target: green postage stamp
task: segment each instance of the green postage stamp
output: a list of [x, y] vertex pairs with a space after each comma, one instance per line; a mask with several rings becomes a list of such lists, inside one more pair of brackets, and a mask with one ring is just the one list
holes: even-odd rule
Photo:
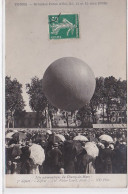
[[75, 38], [79, 38], [79, 21], [78, 14], [63, 14], [62, 16], [61, 12], [59, 15], [50, 15], [48, 16], [49, 26], [49, 38], [52, 39], [66, 39]]

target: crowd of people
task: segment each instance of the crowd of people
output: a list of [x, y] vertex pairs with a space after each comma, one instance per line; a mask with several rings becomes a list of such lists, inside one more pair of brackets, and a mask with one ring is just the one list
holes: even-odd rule
[[6, 153], [5, 151], [6, 159], [5, 161], [6, 165], [6, 174], [74, 174], [96, 174], [122, 174], [127, 173], [127, 133], [126, 129], [93, 129], [51, 129], [53, 130], [45, 129], [18, 129], [20, 130], [12, 129], [7, 129], [5, 135]]

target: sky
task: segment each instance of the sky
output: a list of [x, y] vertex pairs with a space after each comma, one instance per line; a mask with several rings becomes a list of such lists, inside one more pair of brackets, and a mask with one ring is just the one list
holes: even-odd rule
[[[31, 111], [29, 104], [29, 99], [25, 87], [26, 83], [30, 83], [32, 78], [35, 76], [42, 78], [45, 71], [51, 63], [59, 58], [68, 56], [80, 58], [90, 66], [96, 77], [105, 76], [113, 76], [117, 78], [126, 79], [126, 4], [126, 0], [106, 0], [107, 4], [103, 5], [75, 5], [77, 1], [70, 1], [75, 4], [70, 6], [62, 5], [41, 5], [34, 6], [34, 0], [24, 0], [21, 2], [27, 2], [27, 6], [16, 6], [15, 3], [19, 0], [6, 0], [5, 30], [6, 35], [5, 36], [5, 69], [6, 75], [11, 76], [12, 79], [15, 78], [23, 85], [23, 97], [26, 104], [26, 111]], [[49, 38], [49, 32], [48, 15], [60, 14], [70, 14], [74, 13], [79, 14], [79, 27], [80, 39], [51, 40]], [[46, 3], [50, 1], [41, 0], [35, 2]], [[60, 3], [60, 0], [55, 0], [50, 2]], [[98, 2], [96, 0], [85, 1], [87, 2]], [[66, 0], [64, 2], [70, 2]], [[81, 2], [86, 2], [84, 1], [78, 1]]]

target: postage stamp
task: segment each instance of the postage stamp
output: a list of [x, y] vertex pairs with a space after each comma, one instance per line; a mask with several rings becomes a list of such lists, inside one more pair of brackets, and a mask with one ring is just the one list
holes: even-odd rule
[[59, 15], [50, 15], [48, 16], [49, 24], [49, 39], [66, 39], [75, 38], [79, 38], [79, 21], [78, 14], [63, 14], [62, 16], [61, 12]]

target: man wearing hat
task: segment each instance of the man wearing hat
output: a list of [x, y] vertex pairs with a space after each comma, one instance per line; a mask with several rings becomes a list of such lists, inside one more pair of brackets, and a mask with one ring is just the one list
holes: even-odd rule
[[52, 174], [58, 174], [60, 170], [63, 166], [62, 157], [62, 153], [58, 147], [58, 143], [54, 143], [51, 150], [49, 152], [48, 150], [47, 157], [47, 161], [45, 161], [47, 164], [47, 172], [45, 173]]

